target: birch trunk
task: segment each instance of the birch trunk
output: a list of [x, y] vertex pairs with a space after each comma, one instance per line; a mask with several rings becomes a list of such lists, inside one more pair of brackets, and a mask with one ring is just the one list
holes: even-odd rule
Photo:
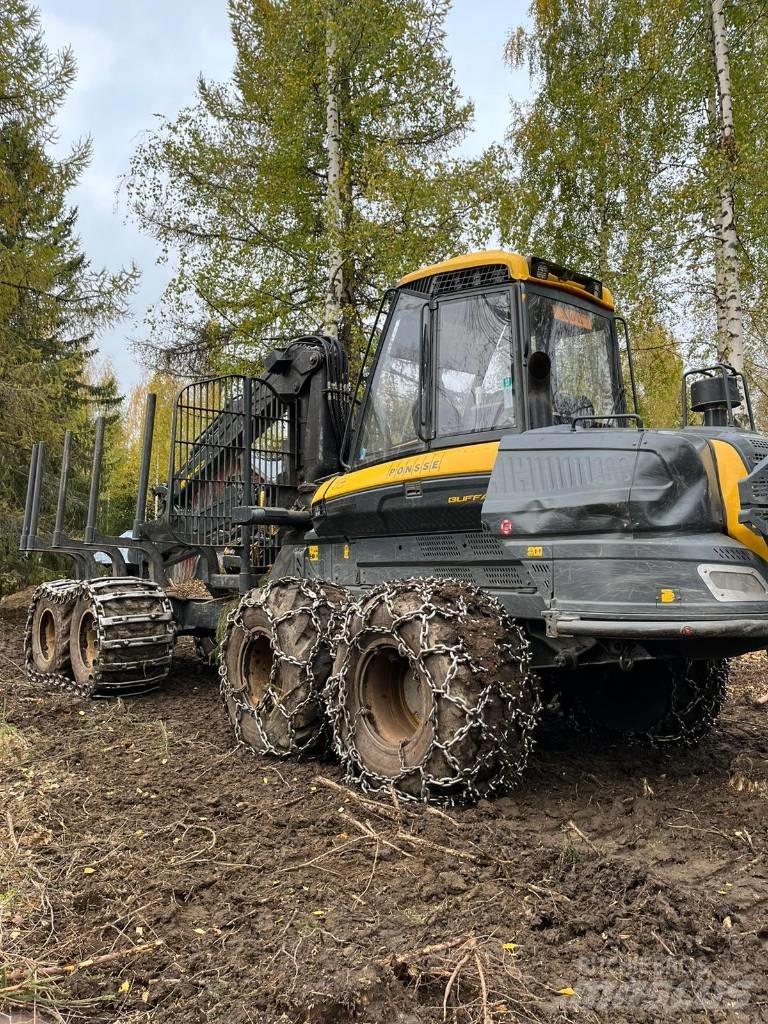
[[[726, 291], [724, 270], [722, 217], [720, 204], [718, 204], [713, 223], [714, 241], [714, 282], [713, 293], [716, 315], [716, 343], [718, 358], [724, 358], [724, 354], [727, 344], [727, 320], [725, 312], [725, 297]], [[717, 97], [712, 93], [707, 99], [708, 119], [712, 139], [719, 138], [719, 119]], [[712, 30], [710, 23], [708, 35], [710, 47], [713, 45]]]
[[733, 168], [736, 156], [736, 145], [733, 112], [733, 101], [723, 0], [712, 0], [711, 13], [713, 53], [718, 97], [718, 109], [719, 147], [722, 159], [718, 204], [715, 227], [715, 268], [718, 329], [723, 331], [723, 338], [719, 342], [721, 357], [742, 373], [744, 369], [744, 339], [742, 303], [738, 271], [738, 238], [736, 229], [732, 188]]
[[339, 90], [337, 67], [337, 40], [332, 18], [328, 17], [326, 34], [327, 90], [326, 105], [326, 132], [328, 160], [328, 175], [326, 205], [326, 223], [328, 243], [328, 279], [325, 310], [324, 332], [338, 340], [342, 308], [342, 298], [344, 289], [343, 272], [343, 259], [341, 249], [342, 202], [341, 183], [342, 160], [341, 155]]

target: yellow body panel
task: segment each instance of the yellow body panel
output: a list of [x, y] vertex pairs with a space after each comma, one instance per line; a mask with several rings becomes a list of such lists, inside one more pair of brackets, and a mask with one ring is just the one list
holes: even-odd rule
[[738, 487], [739, 481], [748, 476], [748, 471], [738, 451], [728, 442], [714, 439], [711, 444], [714, 451], [728, 534], [748, 547], [762, 558], [768, 561], [768, 546], [764, 540], [745, 525], [739, 522], [740, 502]]
[[572, 282], [562, 282], [552, 275], [546, 280], [533, 277], [530, 273], [527, 259], [522, 255], [501, 250], [488, 250], [461, 255], [431, 266], [420, 269], [405, 276], [398, 283], [399, 287], [424, 278], [447, 272], [470, 269], [476, 267], [498, 264], [507, 266], [513, 280], [531, 281], [538, 284], [549, 285], [596, 302], [610, 309], [614, 308], [613, 296], [609, 289], [603, 285], [603, 296], [602, 300], [596, 298], [585, 289]]
[[499, 441], [493, 441], [437, 450], [394, 460], [353, 471], [334, 477], [320, 485], [313, 496], [312, 503], [406, 481], [418, 481], [431, 478], [461, 476], [490, 473], [495, 463], [499, 445]]

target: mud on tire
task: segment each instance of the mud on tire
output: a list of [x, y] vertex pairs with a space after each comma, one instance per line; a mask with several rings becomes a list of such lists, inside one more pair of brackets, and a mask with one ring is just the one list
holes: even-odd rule
[[537, 682], [529, 671], [529, 645], [524, 635], [493, 597], [453, 580], [413, 579], [379, 585], [348, 610], [332, 676], [326, 690], [336, 750], [344, 765], [347, 780], [373, 792], [393, 786], [406, 798], [453, 803], [471, 802], [507, 789], [519, 779], [528, 759], [540, 705]]
[[674, 659], [637, 663], [628, 674], [614, 668], [585, 669], [562, 691], [561, 706], [583, 727], [608, 736], [633, 741], [694, 746], [711, 730], [723, 706], [727, 693], [729, 666], [727, 659], [697, 660]]
[[51, 584], [43, 584], [36, 589], [30, 605], [25, 645], [28, 670], [32, 676], [55, 676], [66, 673], [69, 669], [69, 636], [74, 600], [69, 594], [75, 592], [76, 582], [58, 581]]
[[325, 581], [285, 578], [270, 583], [245, 595], [229, 618], [220, 650], [219, 665], [221, 693], [238, 741], [261, 753], [286, 757], [300, 754], [322, 745], [328, 733], [323, 701], [323, 689], [332, 668], [335, 639], [348, 596], [344, 588]]
[[73, 686], [82, 692], [97, 696], [136, 695], [154, 690], [169, 674], [175, 637], [172, 608], [163, 588], [149, 581], [134, 577], [102, 577], [82, 582], [72, 616], [69, 648]]

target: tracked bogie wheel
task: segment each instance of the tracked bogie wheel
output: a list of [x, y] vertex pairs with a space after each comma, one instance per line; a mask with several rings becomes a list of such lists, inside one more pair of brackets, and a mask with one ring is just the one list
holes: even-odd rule
[[137, 694], [156, 688], [170, 670], [175, 634], [171, 604], [160, 586], [141, 579], [105, 577], [86, 581], [64, 580], [39, 586], [33, 596], [28, 616], [25, 640], [26, 669], [30, 678], [37, 682], [62, 688], [82, 697]]
[[323, 581], [285, 578], [274, 581], [245, 595], [229, 618], [220, 650], [219, 667], [222, 696], [238, 740], [259, 753], [285, 757], [298, 755], [323, 745], [328, 732], [323, 702], [323, 689], [332, 668], [334, 647], [341, 617], [348, 602], [348, 594], [342, 587]]
[[699, 660], [672, 659], [636, 663], [628, 673], [614, 667], [583, 670], [562, 690], [560, 699], [563, 709], [572, 716], [581, 727], [615, 739], [693, 747], [710, 732], [726, 700], [729, 664], [725, 659]]
[[34, 592], [28, 615], [26, 653], [28, 670], [38, 676], [65, 677], [69, 669], [69, 637], [75, 584], [71, 581], [59, 581], [42, 585]]
[[529, 670], [530, 654], [527, 638], [495, 599], [465, 584], [452, 580], [410, 579], [379, 585], [348, 610], [334, 668], [326, 690], [335, 748], [345, 768], [347, 780], [356, 782], [373, 793], [393, 786], [405, 798], [451, 803], [467, 803], [505, 791], [519, 780], [529, 757], [540, 708], [537, 680]]
[[125, 577], [121, 578], [103, 578], [87, 581], [82, 587], [72, 611], [69, 649], [72, 675], [75, 685], [97, 695], [134, 695], [155, 689], [170, 672], [175, 635], [171, 604], [162, 588], [145, 580]]

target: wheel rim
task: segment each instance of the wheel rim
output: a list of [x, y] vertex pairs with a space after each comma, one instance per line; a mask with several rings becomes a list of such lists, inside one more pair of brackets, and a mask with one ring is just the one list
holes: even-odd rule
[[56, 634], [56, 626], [54, 616], [50, 609], [45, 609], [40, 617], [38, 625], [38, 644], [42, 660], [47, 664], [53, 660], [55, 654]]
[[273, 655], [272, 645], [266, 633], [259, 633], [249, 639], [241, 651], [238, 667], [239, 671], [239, 685], [246, 690], [250, 704], [255, 707], [261, 702], [270, 684]]
[[365, 724], [369, 731], [378, 742], [389, 747], [400, 747], [411, 742], [423, 728], [427, 715], [427, 688], [416, 667], [391, 644], [385, 642], [370, 648], [360, 667], [358, 682], [361, 707], [366, 707]]
[[78, 628], [78, 648], [80, 657], [83, 663], [88, 670], [92, 669], [96, 658], [97, 648], [97, 636], [95, 615], [89, 610], [81, 616]]

